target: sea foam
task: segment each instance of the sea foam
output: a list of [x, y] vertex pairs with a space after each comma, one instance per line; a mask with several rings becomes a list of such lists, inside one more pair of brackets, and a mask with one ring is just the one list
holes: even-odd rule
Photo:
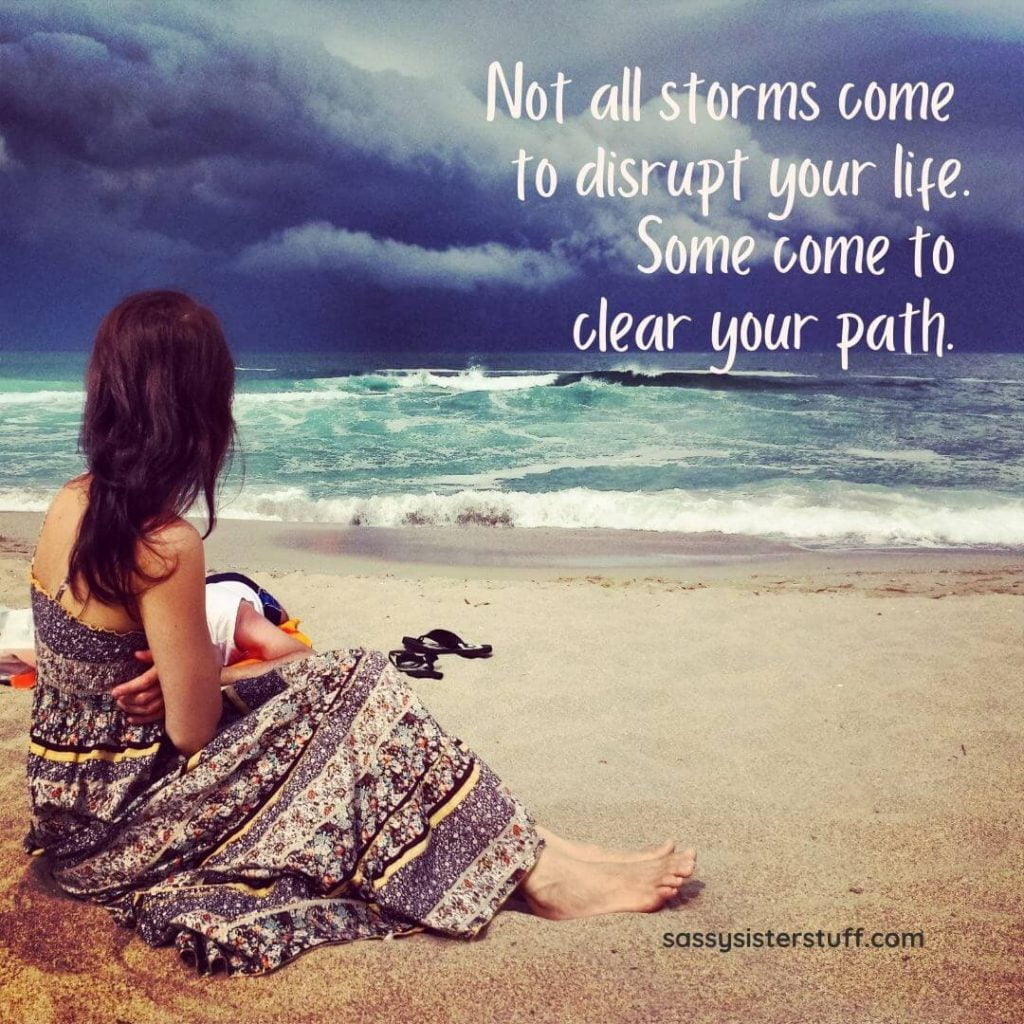
[[245, 493], [220, 512], [226, 518], [305, 521], [381, 527], [478, 525], [506, 527], [593, 528], [757, 535], [813, 544], [901, 546], [1024, 546], [1024, 499], [999, 499], [987, 494], [893, 494], [885, 490], [851, 487], [816, 496], [809, 490], [800, 496], [782, 488], [729, 496], [677, 490], [649, 494], [573, 488], [546, 493], [464, 490], [451, 494], [435, 493], [313, 498], [301, 488], [281, 488], [258, 494]]

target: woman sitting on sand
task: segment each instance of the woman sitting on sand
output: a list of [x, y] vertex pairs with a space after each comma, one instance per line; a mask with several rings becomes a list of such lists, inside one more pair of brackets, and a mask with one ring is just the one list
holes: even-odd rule
[[[621, 911], [654, 911], [672, 897], [694, 870], [693, 851], [677, 852], [673, 843], [626, 855], [571, 843], [541, 828], [484, 763], [460, 740], [444, 732], [380, 651], [297, 652], [247, 669], [221, 669], [204, 617], [204, 555], [200, 533], [181, 517], [202, 493], [213, 529], [215, 488], [233, 439], [233, 362], [216, 317], [182, 293], [155, 291], [131, 296], [111, 311], [100, 325], [89, 366], [81, 442], [89, 470], [60, 489], [47, 513], [32, 563], [32, 592], [38, 662], [28, 767], [33, 822], [24, 843], [31, 854], [47, 856], [56, 882], [70, 894], [99, 903], [153, 946], [174, 942], [182, 958], [200, 972], [263, 973], [320, 944], [428, 929], [463, 939], [475, 935], [517, 888], [536, 914], [557, 919]], [[156, 715], [144, 692], [116, 699], [111, 689], [137, 677], [143, 650], [150, 650], [164, 713]], [[221, 694], [224, 683], [233, 683], [232, 702]]]

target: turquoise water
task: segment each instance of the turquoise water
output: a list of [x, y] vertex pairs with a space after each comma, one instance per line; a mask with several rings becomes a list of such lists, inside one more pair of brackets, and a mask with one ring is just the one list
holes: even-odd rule
[[[349, 368], [322, 354], [291, 354], [287, 370], [272, 355], [240, 355], [236, 407], [243, 455], [224, 484], [221, 516], [372, 525], [465, 524], [623, 528], [765, 535], [814, 546], [1024, 546], [1024, 358], [1004, 355], [964, 355], [943, 360], [883, 358], [845, 374], [833, 360], [803, 354], [723, 377], [707, 373], [707, 359], [678, 356], [660, 370], [650, 363], [610, 364], [600, 371], [535, 354], [508, 354], [475, 368]], [[0, 509], [42, 509], [56, 485], [83, 468], [75, 448], [82, 403], [83, 354], [0, 352]]]

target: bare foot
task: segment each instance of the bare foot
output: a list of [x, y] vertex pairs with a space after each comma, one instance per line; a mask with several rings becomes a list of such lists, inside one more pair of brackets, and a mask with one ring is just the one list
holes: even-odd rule
[[548, 845], [578, 860], [589, 862], [606, 862], [628, 863], [656, 858], [675, 852], [675, 841], [667, 840], [657, 846], [625, 851], [606, 848], [595, 844], [588, 844], [576, 842], [557, 835], [542, 827], [538, 827], [538, 832]]
[[694, 872], [696, 854], [691, 850], [627, 863], [582, 861], [569, 856], [556, 846], [545, 846], [531, 872], [521, 886], [522, 892], [532, 911], [540, 916], [555, 920], [568, 919], [620, 912], [652, 912], [661, 908]]

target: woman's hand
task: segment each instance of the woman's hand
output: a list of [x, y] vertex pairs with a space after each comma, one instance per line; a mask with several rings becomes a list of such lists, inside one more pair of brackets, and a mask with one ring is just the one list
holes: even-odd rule
[[135, 656], [141, 661], [149, 663], [151, 667], [138, 676], [115, 687], [111, 691], [121, 709], [127, 713], [129, 724], [147, 724], [163, 720], [164, 714], [164, 700], [150, 650], [136, 651]]

